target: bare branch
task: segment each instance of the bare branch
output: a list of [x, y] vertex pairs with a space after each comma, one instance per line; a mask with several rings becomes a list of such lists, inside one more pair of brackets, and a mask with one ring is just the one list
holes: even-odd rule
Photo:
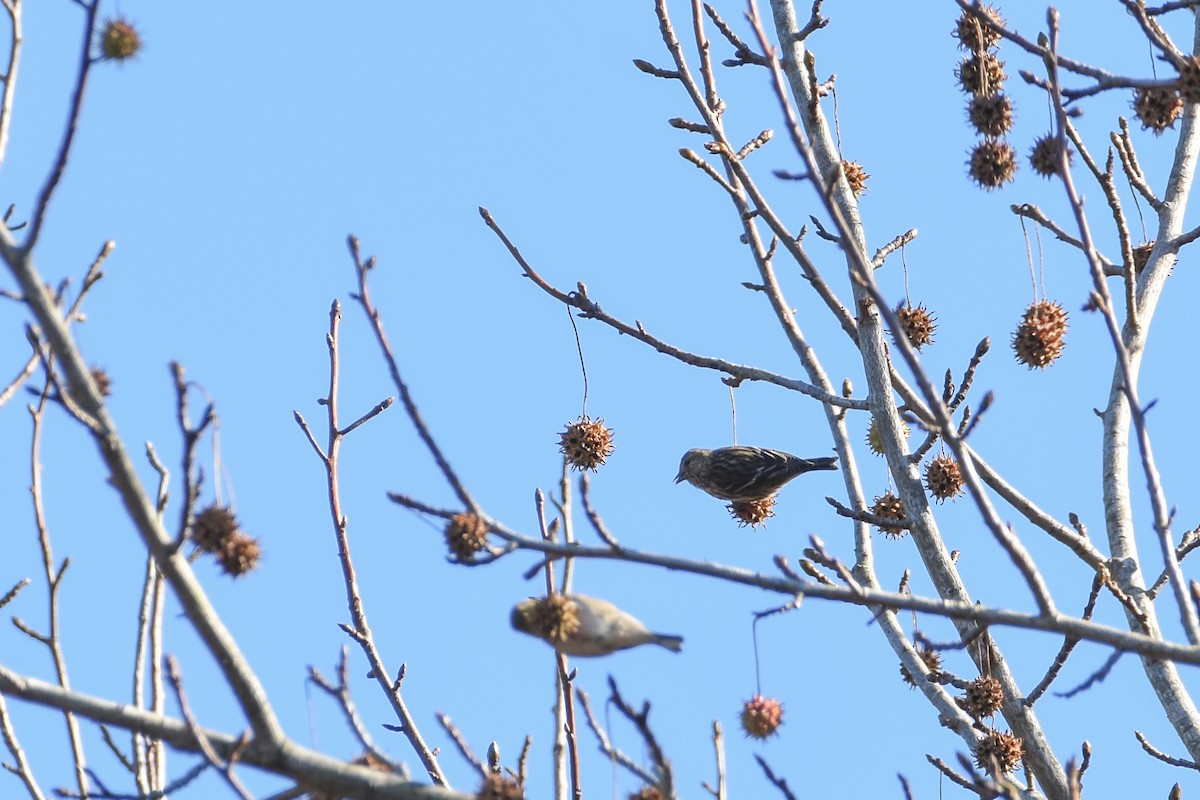
[[797, 800], [796, 795], [792, 792], [784, 778], [776, 776], [766, 761], [762, 756], [755, 754], [755, 759], [763, 771], [767, 778], [781, 793], [786, 800]]
[[[282, 749], [260, 740], [252, 740], [240, 753], [241, 763], [294, 779], [299, 778], [312, 789], [350, 798], [377, 800], [474, 800], [476, 795], [423, 784], [414, 784], [400, 777], [363, 767], [345, 763], [306, 749], [294, 743]], [[52, 708], [67, 710], [96, 722], [139, 732], [151, 738], [160, 739], [177, 750], [200, 753], [200, 745], [193, 730], [186, 722], [80, 693], [17, 674], [0, 665], [0, 693]], [[202, 728], [203, 736], [219, 758], [229, 760], [241, 745], [241, 738]]]
[[1143, 733], [1139, 731], [1135, 731], [1135, 736], [1146, 752], [1153, 757], [1170, 765], [1174, 766], [1183, 767], [1195, 770], [1200, 770], [1200, 765], [1190, 760], [1177, 758], [1167, 755], [1150, 744], [1148, 740]]
[[918, 234], [918, 230], [913, 228], [898, 236], [882, 247], [877, 250], [871, 260], [872, 266], [877, 269], [883, 266], [888, 256], [915, 240]]
[[481, 777], [485, 778], [490, 774], [490, 770], [472, 751], [468, 742], [447, 714], [439, 713], [435, 716], [438, 721], [466, 761], [479, 771]]
[[665, 797], [672, 798], [676, 795], [672, 768], [649, 724], [650, 703], [645, 702], [640, 710], [636, 710], [626, 703], [620, 693], [614, 678], [609, 675], [608, 682], [610, 693], [609, 702], [635, 726], [647, 749], [650, 759], [655, 767], [656, 779], [653, 783], [661, 787]]
[[[1011, 205], [1011, 209], [1014, 214], [1033, 220], [1053, 233], [1057, 239], [1079, 249], [1083, 250], [1083, 243], [1078, 239], [1072, 236], [1042, 212], [1038, 207], [1028, 203]], [[1123, 274], [1123, 269], [1101, 255], [1106, 274], [1117, 275]]]
[[590, 491], [590, 479], [587, 472], [582, 472], [579, 481], [581, 498], [585, 514], [600, 538], [607, 544], [615, 549], [620, 547], [619, 543], [609, 530], [598, 513], [591, 504]]
[[696, 355], [673, 346], [648, 334], [641, 324], [631, 326], [607, 314], [588, 296], [586, 286], [581, 283], [577, 292], [565, 293], [545, 281], [527, 262], [485, 208], [480, 208], [480, 213], [486, 223], [501, 240], [527, 276], [545, 292], [566, 305], [580, 309], [584, 317], [596, 319], [623, 333], [648, 344], [658, 351], [690, 365], [719, 371], [737, 378], [766, 382], [799, 392], [827, 404], [847, 408], [866, 409], [864, 401], [848, 399], [822, 390], [808, 383], [755, 368], [738, 365], [720, 359]]
[[25, 786], [31, 800], [46, 800], [38, 784], [13, 728], [4, 695], [0, 692], [0, 732], [10, 753], [16, 762], [15, 768], [9, 767], [10, 771], [17, 775]]
[[[448, 785], [435, 754], [425, 741], [400, 691], [400, 681], [390, 682], [390, 674], [377, 647], [368, 620], [351, 553], [347, 519], [342, 508], [339, 480], [339, 455], [341, 444], [346, 434], [339, 425], [339, 335], [341, 316], [341, 306], [336, 300], [331, 304], [329, 328], [326, 341], [329, 358], [328, 394], [320, 402], [327, 411], [327, 440], [324, 448], [317, 448], [325, 468], [328, 502], [342, 571], [347, 604], [352, 624], [341, 626], [361, 647], [371, 667], [371, 673], [388, 700], [400, 723], [400, 729], [417, 755], [431, 779], [439, 785]], [[356, 243], [352, 238], [351, 247], [359, 273], [360, 301], [374, 325], [382, 346], [389, 353], [379, 319], [366, 293], [365, 273], [368, 268], [359, 258]], [[405, 386], [401, 391], [402, 396], [408, 398]], [[310, 442], [315, 443], [312, 433], [308, 432]], [[415, 407], [410, 407], [410, 415], [415, 414]], [[471, 499], [464, 491], [460, 496]]]
[[636, 68], [645, 73], [657, 77], [667, 79], [678, 79], [679, 75], [677, 72], [658, 68], [646, 61], [639, 59], [634, 59], [632, 62]]
[[576, 693], [584, 710], [586, 720], [597, 739], [600, 751], [607, 757], [611, 759], [639, 778], [644, 784], [655, 785], [657, 779], [626, 754], [614, 746], [605, 732], [596, 719], [591, 708], [587, 693], [581, 688], [576, 688]]
[[[551, 559], [565, 558], [610, 560], [649, 565], [771, 591], [791, 597], [799, 595], [892, 610], [913, 610], [947, 618], [1077, 636], [1082, 640], [1108, 645], [1120, 650], [1182, 664], [1200, 664], [1200, 652], [1189, 645], [1172, 642], [1153, 636], [1136, 633], [1056, 613], [1048, 616], [966, 602], [899, 594], [866, 588], [859, 590], [774, 576], [707, 561], [699, 561], [623, 547], [618, 552], [607, 546], [591, 547], [580, 544], [565, 545], [519, 534], [493, 519], [488, 528], [510, 544], [513, 549], [541, 552]], [[447, 519], [457, 512], [394, 496], [395, 501]]]
[[392, 773], [408, 778], [407, 770], [402, 765], [392, 761], [375, 743], [370, 735], [359, 714], [350, 692], [349, 681], [349, 649], [342, 646], [337, 665], [338, 684], [334, 685], [327, 681], [315, 667], [309, 666], [309, 681], [336, 700], [356, 738], [367, 753], [379, 762], [385, 764]]
[[752, 64], [762, 66], [766, 63], [763, 56], [751, 50], [749, 46], [732, 31], [711, 4], [705, 2], [704, 9], [724, 37], [732, 44], [735, 49], [734, 58], [722, 62], [724, 66], [731, 67]]
[[[1067, 637], [1044, 677], [1032, 691], [1026, 696], [1025, 701], [1032, 706], [1044, 693], [1059, 674], [1067, 659], [1079, 641], [1076, 637]], [[1094, 579], [1091, 591], [1083, 612], [1080, 619], [1090, 620], [1103, 583], [1099, 576]]]

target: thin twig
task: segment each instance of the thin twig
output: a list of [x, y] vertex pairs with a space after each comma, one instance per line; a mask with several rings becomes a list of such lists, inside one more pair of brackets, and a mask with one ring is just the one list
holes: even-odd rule
[[375, 266], [375, 258], [363, 260], [360, 253], [358, 238], [351, 236], [347, 239], [357, 279], [358, 291], [351, 297], [358, 302], [368, 319], [389, 368], [390, 375], [399, 392], [401, 401], [416, 430], [448, 482], [464, 506], [478, 516], [482, 516], [482, 511], [456, 474], [436, 442], [418, 409], [407, 384], [402, 378], [394, 352], [385, 334], [380, 313], [371, 301], [367, 281], [368, 272]]
[[836, 511], [838, 515], [884, 529], [898, 528], [904, 530], [911, 528], [913, 523], [908, 517], [900, 519], [878, 515], [868, 511], [848, 508], [834, 498], [827, 495], [826, 500]]
[[877, 250], [871, 260], [872, 266], [877, 269], [883, 266], [889, 255], [915, 240], [918, 234], [918, 230], [914, 228], [894, 238], [894, 239]]
[[960, 775], [941, 759], [927, 754], [926, 757], [928, 762], [952, 782], [964, 788], [974, 791], [975, 787], [974, 783]]
[[[1026, 695], [1025, 702], [1029, 705], [1033, 705], [1042, 696], [1059, 674], [1069, 656], [1079, 642], [1078, 638], [1066, 637], [1059, 651], [1056, 655], [1042, 680]], [[1098, 575], [1094, 580], [1081, 619], [1092, 619], [1096, 602], [1103, 584], [1102, 579]]]
[[20, 778], [30, 796], [31, 800], [45, 800], [45, 795], [42, 793], [11, 723], [4, 695], [0, 692], [0, 732], [11, 755], [16, 762], [15, 767], [5, 766]]
[[[56, 568], [45, 514], [40, 457], [40, 448], [45, 411], [51, 383], [47, 369], [47, 381], [36, 406], [29, 406], [32, 422], [30, 453], [31, 493], [39, 545], [48, 592], [48, 632], [42, 640], [49, 650], [59, 685], [65, 690], [70, 690], [70, 682], [60, 636], [59, 617], [59, 591], [62, 579], [69, 563], [69, 557]], [[84, 796], [88, 790], [87, 768], [78, 722], [74, 714], [67, 712], [64, 716], [71, 748], [75, 775], [78, 791]]]
[[491, 771], [472, 751], [469, 744], [461, 732], [453, 723], [449, 716], [443, 713], [437, 713], [436, 717], [438, 721], [466, 761], [476, 768], [482, 778], [487, 778]]
[[9, 18], [11, 33], [9, 40], [9, 54], [8, 63], [0, 80], [4, 83], [3, 93], [0, 97], [0, 167], [3, 166], [8, 147], [11, 126], [13, 102], [23, 42], [22, 21], [23, 6], [11, 0], [6, 0], [3, 4]]
[[581, 800], [583, 792], [580, 771], [580, 764], [573, 687], [574, 673], [568, 673], [567, 657], [561, 653], [555, 653], [558, 669], [559, 683], [562, 688], [561, 698], [565, 721], [563, 725], [569, 759], [572, 793], [575, 800]]
[[581, 499], [586, 516], [599, 537], [612, 548], [619, 549], [620, 545], [616, 539], [608, 529], [603, 520], [591, 504], [590, 491], [590, 479], [587, 472], [582, 472], [579, 479]]
[[[237, 753], [240, 747], [224, 761], [213, 748], [206, 735], [197, 722], [188, 704], [177, 662], [171, 655], [166, 660], [168, 677], [175, 692], [182, 716], [196, 740], [206, 760], [219, 771], [232, 790], [244, 800], [253, 800], [252, 796], [233, 772], [237, 760]], [[243, 742], [247, 741], [244, 733]]]
[[1111, 139], [1130, 185], [1144, 198], [1155, 212], [1161, 212], [1163, 208], [1163, 202], [1148, 183], [1137, 158], [1127, 119], [1123, 115], [1119, 120], [1120, 133], [1111, 133]]
[[[319, 454], [325, 470], [327, 495], [343, 578], [346, 600], [352, 624], [341, 627], [360, 645], [371, 667], [371, 673], [388, 700], [400, 723], [400, 728], [430, 777], [437, 785], [448, 785], [435, 754], [425, 741], [402, 695], [399, 680], [393, 681], [374, 640], [352, 558], [348, 535], [348, 522], [342, 508], [339, 480], [339, 451], [346, 434], [339, 425], [339, 332], [342, 314], [340, 303], [336, 300], [331, 304], [329, 328], [326, 339], [329, 361], [328, 394], [319, 401], [326, 409], [326, 444], [321, 447], [299, 413], [295, 414], [298, 422]], [[360, 276], [361, 301], [374, 320], [379, 321], [366, 297], [364, 279]], [[353, 247], [357, 264], [357, 249]]]
[[38, 240], [50, 200], [63, 175], [78, 126], [90, 70], [92, 65], [91, 50], [95, 35], [95, 26], [100, 3], [93, 2], [85, 6], [85, 21], [77, 71], [66, 127], [55, 158], [55, 163], [36, 200], [30, 220], [29, 230], [24, 246], [25, 252], [32, 252]]
[[336, 685], [330, 683], [315, 667], [309, 666], [309, 679], [314, 685], [334, 698], [346, 719], [347, 723], [364, 750], [380, 762], [386, 765], [392, 773], [408, 778], [407, 769], [401, 764], [395, 762], [374, 742], [360, 716], [351, 694], [349, 684], [349, 651], [347, 647], [342, 646], [336, 668], [338, 681]]
[[1135, 730], [1135, 736], [1143, 748], [1148, 754], [1157, 759], [1173, 766], [1183, 767], [1195, 770], [1200, 770], [1200, 765], [1192, 761], [1173, 757], [1166, 754], [1151, 745], [1143, 733]]
[[676, 347], [648, 334], [640, 323], [632, 326], [607, 314], [588, 296], [586, 286], [580, 283], [577, 292], [566, 293], [549, 284], [532, 268], [485, 208], [479, 208], [480, 213], [488, 227], [497, 235], [526, 275], [546, 293], [563, 303], [579, 309], [586, 318], [596, 319], [623, 333], [647, 344], [662, 353], [689, 365], [722, 372], [734, 377], [770, 383], [805, 394], [827, 404], [845, 408], [866, 409], [866, 403], [821, 390], [812, 384], [759, 369], [736, 364], [721, 359], [697, 355]]
[[755, 754], [755, 759], [763, 771], [767, 778], [783, 795], [788, 800], [798, 800], [789, 787], [785, 779], [781, 777], [777, 777], [766, 761], [761, 755]]
[[588, 696], [582, 688], [576, 688], [576, 693], [584, 711], [586, 721], [597, 739], [600, 751], [606, 756], [633, 774], [645, 784], [653, 785], [657, 782], [655, 777], [622, 751], [614, 746], [605, 732], [596, 719], [591, 707]]
[[[1028, 203], [1014, 204], [1009, 208], [1015, 215], [1033, 220], [1053, 233], [1057, 239], [1078, 249], [1083, 249], [1083, 243], [1044, 214], [1038, 206]], [[1106, 275], [1123, 275], [1124, 269], [1100, 254]]]
[[1106, 679], [1124, 653], [1119, 650], [1110, 653], [1101, 666], [1075, 687], [1063, 692], [1055, 692], [1056, 696], [1069, 699], [1091, 688]]
[[766, 63], [762, 55], [754, 52], [749, 47], [725, 22], [711, 4], [705, 2], [704, 9], [723, 36], [734, 46], [735, 50], [734, 58], [723, 61], [723, 65], [729, 67], [751, 64], [762, 66]]
[[665, 797], [675, 797], [675, 789], [672, 769], [656, 737], [650, 727], [648, 718], [650, 709], [649, 703], [644, 703], [640, 710], [635, 710], [625, 702], [620, 693], [614, 678], [609, 675], [608, 682], [610, 691], [609, 702], [632, 723], [639, 733], [647, 749], [650, 759], [655, 766], [657, 777], [654, 783], [660, 786]]

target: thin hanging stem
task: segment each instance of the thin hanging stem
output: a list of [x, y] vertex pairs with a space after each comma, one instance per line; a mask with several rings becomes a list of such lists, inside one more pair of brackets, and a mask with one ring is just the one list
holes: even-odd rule
[[588, 381], [582, 348], [580, 335], [570, 306], [566, 306], [567, 313], [573, 329], [580, 363], [583, 382], [583, 398], [582, 419], [587, 419], [586, 407], [588, 396]]
[[727, 385], [731, 406], [732, 432], [732, 441], [734, 445], [738, 445], [737, 426], [737, 417], [735, 395], [733, 385]]
[[978, 17], [971, 17], [975, 30], [975, 38], [976, 46], [973, 52], [979, 66], [979, 71], [980, 96], [986, 96], [992, 94], [989, 82], [989, 76], [985, 61], [988, 51], [982, 31], [982, 25]]
[[1024, 219], [1021, 217], [1020, 222], [1022, 229], [1027, 255], [1027, 263], [1029, 267], [1032, 287], [1033, 287], [1034, 301], [1038, 301], [1038, 285], [1037, 276], [1034, 268], [1031, 245]]
[[1143, 242], [1149, 241], [1149, 237], [1143, 212], [1139, 196], [1140, 193], [1136, 190], [1133, 181], [1132, 176], [1126, 170], [1126, 178], [1139, 220], [1141, 227]]
[[[211, 437], [213, 468], [213, 482], [215, 495], [220, 502], [223, 487], [229, 498], [221, 503], [230, 508], [236, 508], [236, 494], [233, 487], [231, 475], [224, 466], [221, 452], [220, 421], [214, 410], [211, 415], [211, 426], [212, 432]], [[209, 399], [210, 409], [213, 402]]]
[[760, 658], [757, 637], [757, 626], [762, 617], [756, 615], [752, 625], [752, 634], [756, 688], [755, 693], [758, 697], [762, 695], [761, 684]]
[[[910, 573], [905, 569], [899, 590], [900, 595], [913, 596], [909, 584]], [[911, 613], [912, 619], [912, 628], [915, 633], [918, 629], [918, 619], [916, 610], [914, 608]]]
[[1046, 298], [1044, 263], [1044, 248], [1040, 233], [1040, 227], [1035, 227], [1035, 237], [1037, 241], [1039, 258], [1038, 261], [1038, 281], [1040, 285], [1042, 298]]

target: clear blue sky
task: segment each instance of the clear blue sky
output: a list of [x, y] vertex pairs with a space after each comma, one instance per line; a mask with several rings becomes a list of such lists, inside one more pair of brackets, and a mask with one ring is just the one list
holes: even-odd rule
[[[94, 69], [76, 146], [36, 254], [46, 280], [81, 276], [105, 239], [118, 243], [77, 332], [88, 359], [112, 375], [111, 409], [133, 454], [150, 440], [173, 468], [179, 452], [168, 363], [178, 359], [218, 404], [222, 458], [245, 529], [261, 538], [266, 555], [257, 574], [234, 583], [203, 562], [196, 567], [295, 739], [348, 759], [358, 752], [333, 705], [304, 691], [307, 664], [332, 673], [347, 615], [320, 465], [291, 417], [294, 409], [321, 425], [329, 303], [342, 299], [342, 412], [347, 421], [395, 392], [361, 315], [347, 298], [354, 280], [344, 238], [353, 232], [379, 261], [372, 290], [419, 406], [446, 452], [486, 511], [517, 530], [535, 532], [533, 490], [558, 482], [557, 432], [581, 411], [581, 378], [568, 313], [526, 280], [475, 211], [484, 204], [545, 278], [568, 290], [581, 280], [605, 309], [687, 350], [803, 376], [762, 297], [739, 284], [757, 279], [726, 197], [675, 151], [703, 143], [665, 120], [695, 116], [680, 86], [638, 73], [631, 58], [667, 65], [651, 4], [324, 4], [193, 6], [126, 0], [106, 10], [132, 19], [147, 42], [136, 62]], [[976, 385], [997, 398], [972, 443], [1035, 501], [1061, 519], [1073, 510], [1102, 538], [1098, 420], [1111, 377], [1111, 350], [1100, 319], [1079, 313], [1090, 286], [1082, 257], [1043, 234], [1046, 293], [1072, 311], [1066, 353], [1049, 371], [1031, 373], [1012, 359], [1008, 340], [1032, 294], [1021, 226], [1007, 207], [1029, 200], [1067, 224], [1063, 192], [1023, 167], [1015, 183], [989, 195], [964, 175], [973, 136], [955, 80], [954, 3], [894, 3], [826, 3], [833, 24], [810, 40], [821, 76], [836, 72], [843, 153], [872, 174], [861, 207], [871, 250], [914, 226], [922, 235], [906, 250], [911, 297], [934, 311], [940, 325], [926, 367], [960, 375], [980, 338], [993, 340]], [[762, 753], [802, 796], [900, 797], [896, 773], [906, 774], [920, 799], [940, 796], [926, 752], [949, 760], [964, 747], [899, 680], [897, 660], [862, 610], [813, 601], [758, 628], [763, 690], [784, 700], [788, 714], [780, 736], [761, 746], [744, 740], [736, 724], [740, 703], [756, 691], [751, 616], [785, 598], [644, 567], [582, 563], [576, 584], [687, 640], [681, 656], [655, 649], [578, 662], [579, 682], [601, 707], [610, 673], [630, 700], [646, 699], [684, 797], [714, 778], [710, 725], [718, 719], [727, 730], [730, 797], [772, 796], [751, 754]], [[477, 781], [433, 720], [446, 712], [481, 754], [494, 738], [511, 766], [527, 732], [534, 737], [530, 798], [548, 795], [553, 665], [548, 648], [509, 629], [508, 609], [542, 587], [520, 576], [534, 561], [520, 554], [480, 569], [447, 564], [439, 528], [386, 501], [389, 490], [452, 506], [453, 498], [398, 405], [346, 440], [342, 486], [369, 619], [390, 667], [408, 663], [405, 695], [458, 789]], [[843, 492], [836, 473], [809, 475], [787, 488], [765, 530], [738, 529], [718, 501], [670, 481], [685, 449], [731, 443], [728, 393], [716, 374], [688, 368], [590, 321], [579, 322], [591, 389], [587, 410], [615, 428], [617, 451], [593, 482], [595, 503], [623, 544], [770, 572], [775, 553], [796, 559], [812, 533], [852, 561], [851, 529], [822, 499]], [[143, 551], [79, 426], [53, 413], [42, 456], [55, 555], [73, 560], [63, 590], [64, 643], [76, 689], [126, 700]], [[1184, 775], [1141, 754], [1132, 730], [1182, 756], [1134, 658], [1125, 658], [1106, 681], [1072, 700], [1046, 695], [1037, 709], [1061, 758], [1095, 746], [1088, 782], [1105, 796], [1161, 796]], [[77, 6], [64, 0], [29, 4], [11, 144], [0, 180], [0, 201], [28, 210], [60, 139], [83, 18]], [[1178, 507], [1177, 533], [1196, 524], [1193, 403], [1194, 277], [1186, 250], [1159, 308], [1141, 382], [1169, 501]], [[1, 590], [28, 575], [36, 581], [7, 612], [46, 626], [28, 487], [28, 416], [16, 401], [0, 412]], [[1123, 74], [1165, 76], [1118, 3], [1062, 2], [1063, 52]], [[768, 385], [738, 389], [738, 440], [816, 457], [833, 447], [816, 404]], [[1031, 609], [1029, 595], [970, 507], [942, 508], [942, 529], [977, 600]], [[170, 618], [168, 650], [177, 655], [202, 724], [231, 732], [243, 727], [235, 706], [183, 618]], [[832, 378], [865, 387], [855, 354], [794, 269], [779, 263], [786, 291]], [[745, 139], [782, 124], [761, 69], [721, 70], [729, 128]], [[12, 703], [17, 728], [45, 787], [71, 783], [57, 715]], [[1061, 608], [1079, 613], [1091, 581], [1086, 569], [1004, 509], [1048, 576]], [[799, 168], [781, 136], [751, 162], [793, 228], [819, 209], [810, 187], [772, 180], [771, 170]], [[1022, 156], [1051, 121], [1044, 99], [1015, 76], [1039, 64], [1003, 48], [1018, 112], [1012, 140]], [[1023, 688], [1036, 685], [1061, 643], [1051, 636], [997, 632]], [[396, 757], [416, 764], [401, 737], [379, 727], [394, 720], [353, 649], [356, 698], [375, 736]], [[1131, 114], [1124, 91], [1089, 103], [1080, 124], [1100, 159], [1117, 114]], [[4, 380], [26, 359], [22, 308], [0, 302]], [[879, 578], [890, 589], [919, 561], [910, 542], [877, 541]], [[12, 628], [2, 637], [5, 666], [46, 676], [47, 655]], [[1161, 187], [1174, 138], [1134, 134], [1151, 185]], [[837, 249], [810, 236], [808, 250], [844, 299], [850, 292]], [[588, 796], [610, 794], [610, 768], [581, 731]], [[1108, 654], [1082, 645], [1063, 672], [1060, 691], [1086, 679]], [[1103, 250], [1118, 257], [1098, 188], [1080, 176]], [[90, 764], [117, 789], [120, 768], [88, 727]], [[1004, 14], [1031, 38], [1044, 22], [1041, 4], [1019, 3]], [[898, 258], [879, 277], [896, 301], [904, 295]], [[883, 493], [887, 476], [862, 450], [869, 492]], [[613, 717], [616, 742], [639, 759], [636, 735]], [[746, 36], [742, 3], [720, 3], [719, 11]], [[921, 628], [945, 640], [950, 626], [929, 618]], [[964, 655], [948, 656], [949, 667], [973, 678]], [[685, 3], [672, 3], [678, 29], [688, 30]], [[245, 774], [264, 795], [281, 784]], [[0, 778], [0, 795], [18, 792], [16, 779]], [[1110, 602], [1097, 617], [1122, 624]], [[195, 760], [173, 754], [174, 775]], [[637, 783], [618, 773], [621, 794]]]

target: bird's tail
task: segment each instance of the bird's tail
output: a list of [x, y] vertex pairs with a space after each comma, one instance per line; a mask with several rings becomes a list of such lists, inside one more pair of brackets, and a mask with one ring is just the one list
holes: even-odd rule
[[674, 635], [656, 634], [653, 642], [673, 652], [680, 652], [682, 648], [683, 638], [680, 636]]
[[837, 470], [838, 457], [833, 457], [825, 457], [810, 459], [797, 459], [803, 462], [803, 468], [802, 472], [817, 470]]

